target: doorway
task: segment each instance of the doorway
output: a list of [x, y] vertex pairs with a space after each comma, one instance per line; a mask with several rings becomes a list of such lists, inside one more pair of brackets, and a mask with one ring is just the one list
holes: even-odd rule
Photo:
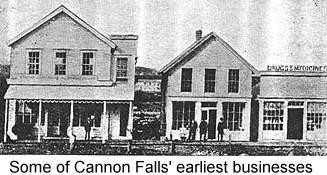
[[67, 137], [67, 129], [69, 125], [70, 107], [70, 105], [68, 104], [45, 104], [45, 112], [47, 116], [47, 122], [48, 120], [47, 127], [47, 137]]
[[216, 126], [217, 110], [215, 109], [202, 109], [202, 119], [203, 119], [207, 120], [208, 118], [208, 139], [215, 139], [216, 133]]
[[303, 109], [299, 108], [294, 108], [296, 109], [290, 108], [292, 109], [288, 109], [288, 115], [287, 132], [287, 139], [294, 139], [299, 140], [303, 139]]

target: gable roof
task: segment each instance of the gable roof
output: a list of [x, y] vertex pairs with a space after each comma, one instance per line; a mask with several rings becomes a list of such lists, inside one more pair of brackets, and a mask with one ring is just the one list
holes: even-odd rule
[[212, 32], [204, 36], [200, 39], [196, 41], [179, 55], [166, 65], [158, 72], [161, 74], [163, 74], [169, 71], [182, 61], [191, 53], [196, 49], [200, 47], [207, 41], [212, 37], [215, 37], [216, 41], [220, 43], [228, 50], [238, 59], [247, 67], [253, 72], [253, 74], [257, 75], [259, 74], [258, 70], [257, 70], [240, 55], [226, 42], [217, 35], [216, 33]]
[[113, 48], [116, 48], [116, 44], [109, 38], [102, 34], [94, 28], [88, 24], [83, 20], [80, 18], [75, 14], [65, 7], [65, 6], [62, 5], [50, 13], [46, 16], [41, 19], [29, 28], [18, 35], [9, 41], [8, 44], [10, 46], [12, 45], [24, 37], [32, 32], [37, 29], [45, 23], [52, 19], [54, 17], [63, 12], [64, 13], [70, 17], [79, 24], [87, 30], [93, 34], [98, 38], [108, 45]]

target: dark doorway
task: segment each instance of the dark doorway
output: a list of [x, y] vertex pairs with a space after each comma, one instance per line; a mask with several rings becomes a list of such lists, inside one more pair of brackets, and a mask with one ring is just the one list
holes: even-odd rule
[[126, 136], [127, 134], [127, 130], [129, 115], [129, 106], [127, 105], [121, 105], [120, 110], [120, 132], [119, 136]]
[[215, 139], [216, 133], [216, 124], [217, 110], [209, 110], [209, 114], [208, 129], [208, 139]]
[[303, 137], [303, 109], [288, 109], [288, 116], [287, 133], [287, 139], [294, 139], [301, 140]]
[[47, 113], [43, 115], [48, 115], [48, 123], [47, 136], [50, 137], [67, 137], [67, 129], [69, 125], [70, 111], [70, 104], [44, 104], [44, 112]]

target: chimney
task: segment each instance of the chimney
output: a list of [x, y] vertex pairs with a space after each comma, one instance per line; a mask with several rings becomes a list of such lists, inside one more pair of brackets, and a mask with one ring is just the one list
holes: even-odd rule
[[196, 40], [197, 40], [201, 39], [202, 35], [202, 30], [197, 30], [196, 33]]

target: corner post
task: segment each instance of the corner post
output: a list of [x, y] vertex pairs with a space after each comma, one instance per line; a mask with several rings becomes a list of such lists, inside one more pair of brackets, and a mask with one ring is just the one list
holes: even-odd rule
[[5, 115], [4, 130], [4, 141], [6, 144], [7, 140], [7, 130], [8, 116], [8, 101], [6, 98], [5, 103]]
[[41, 121], [42, 107], [42, 102], [43, 101], [39, 100], [39, 107], [38, 122], [38, 141], [40, 144], [41, 140]]
[[106, 101], [103, 101], [103, 113], [101, 121], [102, 135], [102, 143], [105, 143], [105, 136], [106, 134], [105, 135], [106, 128], [105, 130], [106, 126], [105, 128], [106, 122], [105, 123], [106, 117], [106, 110], [107, 112], [106, 105]]
[[71, 133], [72, 131], [73, 124], [74, 114], [74, 110], [73, 112], [74, 105], [73, 100], [71, 100], [70, 115], [70, 121], [69, 126], [71, 129]]

